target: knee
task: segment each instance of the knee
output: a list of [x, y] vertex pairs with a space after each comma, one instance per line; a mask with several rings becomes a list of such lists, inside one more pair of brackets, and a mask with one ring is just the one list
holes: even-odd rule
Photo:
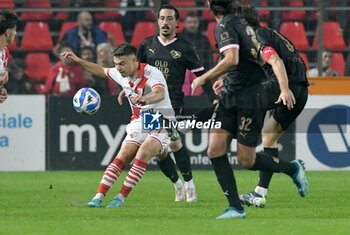
[[180, 138], [179, 140], [173, 141], [170, 142], [169, 146], [172, 151], [172, 152], [176, 152], [182, 148], [183, 146]]
[[277, 141], [276, 141], [273, 139], [271, 134], [268, 134], [264, 133], [263, 132], [262, 137], [263, 146], [268, 148], [272, 148], [276, 146], [277, 146]]
[[253, 158], [253, 157], [246, 154], [238, 153], [237, 156], [238, 163], [243, 167], [247, 169], [251, 169], [254, 166], [255, 162], [255, 158]]
[[216, 146], [209, 146], [208, 151], [207, 149], [207, 154], [209, 158], [213, 158], [217, 157], [222, 156], [225, 154], [226, 154], [226, 148], [220, 148]]

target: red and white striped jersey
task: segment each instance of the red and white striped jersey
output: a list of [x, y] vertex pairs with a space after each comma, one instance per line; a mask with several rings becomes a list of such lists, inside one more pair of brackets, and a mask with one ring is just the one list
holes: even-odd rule
[[0, 52], [0, 72], [5, 72], [6, 70], [9, 57], [10, 56], [9, 51], [7, 47], [6, 47], [1, 51]]
[[[170, 101], [168, 90], [167, 86], [166, 81], [162, 73], [157, 68], [147, 64], [141, 62], [140, 69], [137, 75], [132, 77], [124, 77], [120, 74], [116, 68], [111, 68], [105, 69], [105, 72], [108, 77], [118, 83], [122, 87], [125, 92], [129, 102], [132, 110], [132, 114], [131, 121], [140, 118], [140, 112], [146, 112], [148, 111], [155, 112], [159, 111], [165, 117], [171, 120], [175, 120], [175, 114]], [[163, 87], [164, 89], [165, 95], [164, 99], [156, 103], [141, 106], [132, 102], [131, 97], [133, 97], [141, 95], [145, 97], [150, 96], [154, 87]]]

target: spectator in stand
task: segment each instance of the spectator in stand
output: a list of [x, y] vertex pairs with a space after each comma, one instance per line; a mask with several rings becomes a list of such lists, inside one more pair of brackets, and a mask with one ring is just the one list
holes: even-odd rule
[[20, 59], [14, 59], [9, 63], [8, 67], [9, 73], [9, 80], [7, 84], [5, 84], [5, 88], [6, 88], [9, 94], [37, 94], [37, 93], [34, 86], [34, 81], [25, 74], [26, 65], [24, 61]]
[[[330, 66], [332, 62], [333, 58], [332, 52], [327, 50], [324, 50], [322, 54], [322, 75], [320, 76], [339, 76], [339, 73], [331, 68]], [[307, 72], [307, 76], [310, 77], [317, 77], [319, 76], [319, 72], [317, 68], [312, 68]]]
[[[189, 12], [186, 16], [184, 21], [185, 27], [179, 35], [184, 37], [195, 45], [200, 59], [203, 65], [207, 69], [213, 68], [213, 64], [212, 53], [210, 43], [208, 38], [201, 32], [200, 23], [200, 19], [199, 15], [195, 12]], [[194, 74], [187, 70], [186, 73], [185, 80], [183, 88], [183, 91], [187, 97], [187, 95], [191, 95], [191, 86], [192, 82], [196, 77]], [[202, 87], [201, 89], [197, 89], [194, 95], [199, 95], [203, 93]]]
[[78, 53], [84, 47], [89, 46], [95, 48], [99, 44], [107, 41], [106, 34], [100, 29], [99, 29], [97, 25], [93, 24], [93, 20], [92, 16], [89, 12], [83, 11], [78, 14], [77, 21], [78, 25], [74, 27], [66, 33], [63, 39], [64, 41], [68, 41], [72, 46], [74, 51]]
[[[114, 67], [113, 56], [113, 49], [111, 45], [107, 43], [102, 43], [97, 46], [96, 55], [97, 53], [97, 64], [101, 65], [102, 67], [106, 67], [111, 68], [109, 67]], [[93, 76], [94, 80], [94, 82], [92, 86], [91, 87], [95, 89], [100, 94], [109, 94], [109, 85], [108, 80], [95, 76]]]
[[[94, 48], [89, 46], [85, 46], [87, 47], [83, 47], [80, 51], [80, 57], [83, 59], [93, 63], [96, 63], [96, 53]], [[95, 84], [95, 79], [92, 74], [85, 70], [83, 70], [84, 72], [84, 79], [88, 82], [88, 86], [91, 87]]]
[[[49, 74], [45, 84], [45, 88], [44, 93], [58, 95], [74, 95], [77, 90], [85, 86], [88, 84], [84, 77], [84, 73], [82, 69], [70, 59], [66, 58], [60, 57], [60, 61], [58, 62], [50, 68]], [[73, 47], [67, 42], [61, 42], [59, 48], [58, 53], [62, 53], [66, 51], [73, 51]]]

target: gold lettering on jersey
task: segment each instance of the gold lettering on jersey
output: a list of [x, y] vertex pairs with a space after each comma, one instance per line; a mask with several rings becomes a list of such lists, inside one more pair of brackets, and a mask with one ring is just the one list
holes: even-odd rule
[[171, 56], [175, 59], [179, 59], [182, 55], [181, 52], [175, 50], [171, 50], [170, 52]]
[[251, 53], [254, 58], [258, 58], [258, 53], [260, 46], [260, 44], [257, 39], [254, 29], [250, 26], [246, 26], [246, 32], [249, 37], [250, 35], [251, 40], [255, 47], [256, 48], [251, 48]]
[[168, 63], [167, 61], [156, 60], [155, 63], [155, 67], [161, 71], [165, 79], [167, 80], [169, 76], [169, 72]]

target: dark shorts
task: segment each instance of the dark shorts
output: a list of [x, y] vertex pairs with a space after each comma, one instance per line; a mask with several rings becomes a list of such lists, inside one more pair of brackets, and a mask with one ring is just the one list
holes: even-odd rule
[[308, 97], [308, 90], [307, 86], [303, 85], [295, 84], [289, 84], [290, 88], [293, 93], [296, 100], [296, 104], [295, 104], [293, 109], [289, 110], [286, 106], [279, 106], [274, 109], [273, 108], [272, 114], [273, 118], [282, 126], [283, 130], [285, 130], [292, 124], [302, 111], [304, 108], [306, 104]]
[[247, 88], [246, 88], [236, 97], [237, 105], [229, 107], [224, 106], [225, 102], [221, 103], [217, 111], [215, 120], [222, 122], [222, 128], [233, 134], [233, 138], [237, 138], [238, 143], [251, 147], [256, 147], [258, 144], [261, 136], [261, 132], [266, 114], [267, 111], [272, 109], [275, 120], [281, 124], [285, 130], [297, 117], [303, 109], [306, 103], [308, 95], [307, 85], [301, 84], [291, 84], [290, 87], [296, 99], [296, 104], [292, 110], [288, 110], [286, 106], [282, 105], [275, 105], [274, 103], [278, 98], [280, 93], [279, 86], [277, 81], [272, 81]]

